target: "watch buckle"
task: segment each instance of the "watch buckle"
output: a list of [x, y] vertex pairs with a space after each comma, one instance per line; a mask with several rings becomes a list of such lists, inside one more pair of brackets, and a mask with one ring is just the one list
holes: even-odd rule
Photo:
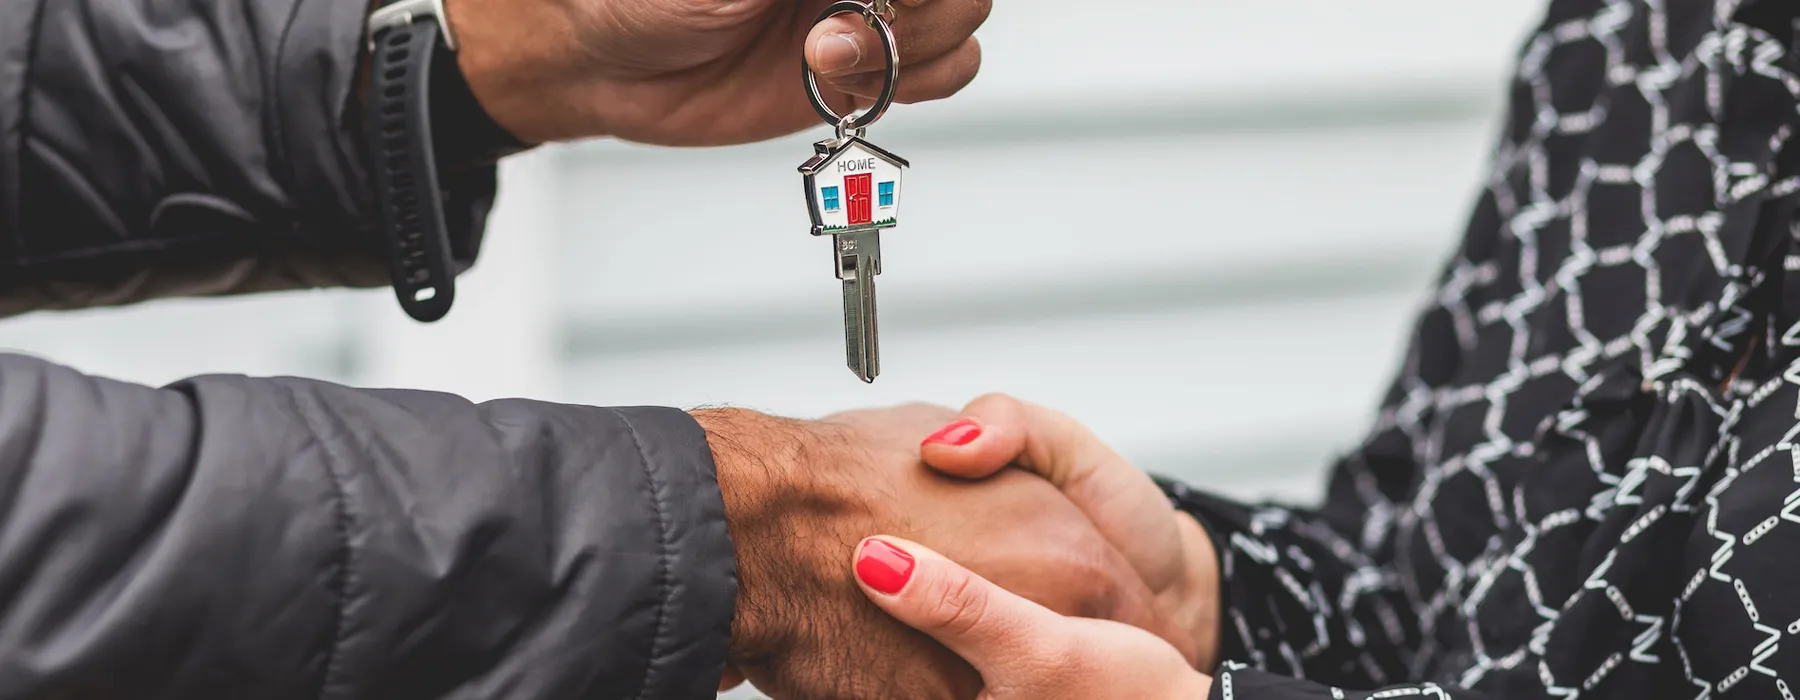
[[408, 26], [422, 18], [435, 19], [448, 50], [456, 51], [456, 41], [449, 25], [442, 0], [398, 0], [375, 10], [370, 16], [367, 27], [368, 43], [372, 52], [376, 35], [385, 30]]

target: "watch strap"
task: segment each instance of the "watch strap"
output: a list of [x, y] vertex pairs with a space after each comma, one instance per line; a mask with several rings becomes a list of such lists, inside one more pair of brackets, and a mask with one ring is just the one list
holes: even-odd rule
[[370, 22], [370, 85], [366, 106], [366, 127], [386, 256], [393, 288], [403, 310], [415, 320], [430, 323], [444, 318], [454, 302], [456, 275], [444, 213], [444, 201], [432, 132], [431, 93], [433, 63], [441, 37], [449, 49], [454, 40], [441, 29], [441, 4], [406, 0], [379, 9]]
[[[447, 50], [436, 51], [435, 64], [431, 71], [431, 106], [436, 159], [443, 174], [448, 180], [474, 169], [490, 167], [503, 158], [529, 150], [531, 146], [519, 140], [494, 120], [475, 95], [457, 62], [457, 54]], [[457, 243], [453, 235], [452, 245]]]

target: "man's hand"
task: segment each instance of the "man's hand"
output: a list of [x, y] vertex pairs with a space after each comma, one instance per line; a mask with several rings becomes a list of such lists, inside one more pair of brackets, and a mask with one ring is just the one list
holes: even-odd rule
[[1064, 615], [1116, 620], [1151, 629], [1159, 627], [1149, 590], [1124, 559], [1073, 504], [1044, 479], [1016, 471], [973, 484], [933, 473], [918, 461], [918, 438], [955, 416], [945, 408], [911, 407], [847, 414], [816, 422], [792, 421], [736, 410], [694, 412], [709, 436], [738, 558], [740, 587], [730, 658], [735, 668], [767, 694], [783, 698], [973, 698], [982, 686], [980, 676], [962, 660], [925, 635], [899, 624], [868, 601], [842, 563], [864, 537], [886, 532], [926, 543], [1022, 596]]
[[984, 478], [1012, 465], [1035, 472], [1057, 486], [1130, 561], [1157, 598], [1158, 609], [1187, 632], [1186, 638], [1173, 641], [1197, 668], [1212, 669], [1217, 663], [1219, 573], [1213, 543], [1194, 517], [1176, 511], [1152, 479], [1107, 446], [1082, 424], [1065, 414], [1003, 395], [990, 395], [976, 399], [965, 408], [961, 418], [941, 428], [920, 444], [922, 458], [935, 469], [964, 478]]
[[[846, 15], [812, 26], [829, 0], [446, 0], [447, 18], [459, 41], [459, 62], [475, 95], [495, 120], [524, 142], [539, 143], [602, 136], [658, 145], [695, 146], [747, 143], [789, 134], [820, 122], [804, 93], [800, 64], [802, 53], [821, 76], [821, 91], [839, 112], [870, 102], [880, 92], [885, 59], [875, 35], [858, 16]], [[988, 16], [991, 0], [896, 0], [898, 18], [894, 24], [903, 66], [897, 100], [911, 102], [943, 98], [959, 91], [974, 78], [981, 60], [980, 47], [972, 35]]]

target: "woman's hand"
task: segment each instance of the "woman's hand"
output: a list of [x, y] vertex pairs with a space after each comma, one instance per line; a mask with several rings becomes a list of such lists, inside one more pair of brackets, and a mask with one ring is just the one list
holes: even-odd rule
[[985, 687], [980, 700], [1095, 700], [1105, 698], [1200, 700], [1208, 696], [1212, 679], [1194, 670], [1177, 649], [1148, 632], [1120, 623], [1062, 616], [997, 586], [928, 549], [908, 541], [883, 536], [863, 540], [852, 563], [860, 586], [874, 603], [894, 618], [927, 634], [969, 662], [980, 672]]
[[695, 418], [707, 432], [737, 560], [738, 588], [729, 657], [736, 665], [722, 679], [727, 687], [743, 676], [773, 697], [970, 698], [983, 686], [981, 676], [959, 657], [868, 604], [844, 565], [850, 545], [874, 534], [894, 533], [923, 542], [1019, 595], [1059, 614], [1114, 620], [1149, 629], [1162, 629], [1157, 600], [1127, 559], [1052, 484], [1027, 472], [1013, 471], [971, 485], [927, 470], [918, 464], [918, 438], [957, 415], [950, 409], [916, 405], [842, 414], [819, 421], [790, 421], [739, 410], [697, 411]]
[[1157, 598], [1158, 607], [1183, 634], [1155, 629], [1160, 636], [1171, 640], [1195, 668], [1210, 669], [1217, 664], [1219, 565], [1210, 539], [1194, 517], [1178, 512], [1147, 475], [1101, 442], [1090, 430], [1067, 415], [1004, 395], [988, 395], [969, 403], [960, 417], [921, 443], [922, 459], [940, 472], [971, 479], [984, 479], [1011, 465], [1030, 470], [1049, 480], [1089, 517], [1101, 534], [1129, 560]]
[[[658, 145], [695, 146], [747, 143], [785, 135], [822, 122], [810, 105], [802, 85], [801, 54], [821, 76], [821, 91], [838, 112], [871, 103], [882, 87], [886, 59], [876, 35], [858, 15], [840, 15], [815, 27], [813, 22], [830, 0], [738, 0], [731, 2], [684, 0], [446, 0], [446, 13], [460, 43], [458, 60], [477, 98], [498, 123], [529, 144], [602, 136]], [[893, 24], [903, 65], [897, 101], [912, 102], [944, 98], [961, 90], [974, 78], [982, 57], [973, 33], [988, 17], [992, 0], [894, 0], [898, 18]]]

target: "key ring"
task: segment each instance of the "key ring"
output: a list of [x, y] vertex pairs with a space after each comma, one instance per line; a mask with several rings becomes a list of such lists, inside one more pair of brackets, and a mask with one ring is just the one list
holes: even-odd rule
[[[878, 17], [891, 25], [897, 19], [897, 9], [891, 4], [893, 0], [869, 0], [873, 15]], [[873, 30], [875, 28], [873, 19], [867, 17], [865, 20]]]
[[883, 88], [874, 104], [859, 116], [853, 114], [839, 115], [826, 104], [819, 88], [816, 75], [803, 58], [801, 62], [809, 99], [816, 112], [829, 124], [836, 126], [841, 141], [845, 136], [859, 133], [878, 121], [892, 105], [896, 93], [900, 67], [897, 43], [891, 27], [894, 11], [888, 0], [872, 0], [872, 4], [856, 0], [839, 0], [824, 9], [815, 21], [815, 25], [837, 15], [853, 13], [860, 14], [875, 31], [880, 39], [888, 63]]

